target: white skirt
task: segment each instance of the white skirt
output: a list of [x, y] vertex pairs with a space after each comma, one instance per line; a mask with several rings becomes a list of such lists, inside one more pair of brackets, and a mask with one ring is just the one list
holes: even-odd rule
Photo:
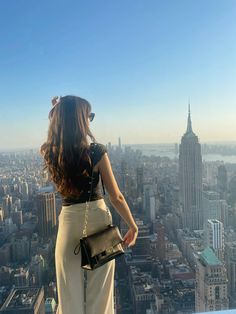
[[[57, 314], [114, 314], [114, 283], [115, 259], [112, 260], [94, 270], [85, 270], [81, 268], [81, 249], [78, 255], [74, 255], [74, 250], [79, 241], [83, 236], [83, 231], [85, 215], [85, 203], [78, 203], [68, 206], [63, 206], [59, 218], [59, 223], [55, 251], [55, 259], [58, 299], [58, 307]], [[112, 223], [112, 216], [109, 207], [107, 212], [107, 207], [103, 198], [98, 200], [89, 202], [87, 230], [87, 236], [102, 229], [110, 223]]]

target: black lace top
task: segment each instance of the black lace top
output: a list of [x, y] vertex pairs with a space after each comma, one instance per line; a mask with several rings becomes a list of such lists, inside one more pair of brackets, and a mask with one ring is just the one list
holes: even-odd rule
[[[79, 197], [78, 198], [74, 197], [68, 197], [62, 196], [62, 206], [67, 206], [78, 203], [83, 203], [89, 200], [89, 196], [91, 201], [97, 200], [103, 198], [103, 193], [101, 189], [99, 171], [93, 171], [93, 180], [91, 197], [90, 198], [91, 184], [91, 177], [86, 178], [84, 185], [83, 191]], [[91, 143], [90, 148], [90, 155], [93, 161], [93, 165], [94, 167], [97, 163], [107, 151], [106, 147], [102, 144], [95, 143]]]

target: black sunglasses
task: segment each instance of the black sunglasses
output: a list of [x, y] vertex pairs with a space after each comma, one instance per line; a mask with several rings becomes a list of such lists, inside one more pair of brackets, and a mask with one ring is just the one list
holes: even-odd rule
[[[55, 107], [53, 107], [50, 111], [48, 117], [50, 120], [51, 120], [53, 113]], [[90, 112], [89, 117], [90, 122], [93, 121], [94, 117], [95, 117], [95, 113], [91, 113]]]
[[95, 114], [96, 113], [90, 113], [89, 116], [90, 122], [93, 121]]

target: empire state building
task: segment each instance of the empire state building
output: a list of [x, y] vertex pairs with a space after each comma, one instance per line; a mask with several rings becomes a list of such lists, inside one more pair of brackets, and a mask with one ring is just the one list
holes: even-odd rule
[[182, 224], [182, 228], [188, 228], [191, 230], [198, 230], [203, 228], [202, 196], [202, 163], [201, 146], [199, 143], [197, 135], [193, 132], [192, 127], [191, 117], [190, 110], [190, 105], [189, 107], [187, 129], [185, 133], [182, 137], [179, 152], [179, 173], [180, 195], [180, 199], [182, 210], [181, 218]]

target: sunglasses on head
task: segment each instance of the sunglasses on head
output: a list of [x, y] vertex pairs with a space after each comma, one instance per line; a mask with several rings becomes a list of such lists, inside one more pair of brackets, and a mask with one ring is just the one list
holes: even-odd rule
[[95, 114], [96, 113], [91, 113], [90, 112], [89, 117], [90, 122], [93, 121]]
[[[93, 121], [94, 117], [95, 117], [95, 113], [91, 113], [90, 112], [89, 117], [90, 122]], [[52, 108], [49, 113], [48, 118], [51, 119], [53, 114], [54, 108]]]

